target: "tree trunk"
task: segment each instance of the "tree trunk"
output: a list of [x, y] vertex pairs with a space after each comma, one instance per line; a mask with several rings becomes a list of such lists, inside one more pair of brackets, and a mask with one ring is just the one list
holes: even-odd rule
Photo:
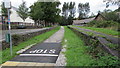
[[45, 20], [45, 28], [47, 26], [47, 22]]

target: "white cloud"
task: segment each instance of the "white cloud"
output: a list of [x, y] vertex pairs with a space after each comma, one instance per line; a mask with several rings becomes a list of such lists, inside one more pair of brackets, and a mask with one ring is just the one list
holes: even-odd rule
[[[71, 2], [71, 1], [76, 3], [76, 7], [78, 4], [79, 3], [84, 3], [89, 2], [90, 6], [90, 8], [91, 12], [95, 13], [96, 15], [99, 10], [102, 11], [106, 8], [105, 5], [107, 4], [103, 3], [103, 0], [59, 0], [61, 3], [60, 8], [62, 8], [63, 3], [66, 2]], [[18, 7], [22, 2], [22, 0], [9, 0], [12, 2], [12, 6]], [[33, 3], [37, 1], [38, 0], [23, 0], [26, 1], [27, 5], [27, 7], [28, 7], [33, 4]], [[110, 7], [106, 9], [109, 9], [114, 10], [118, 8], [117, 5], [113, 5], [109, 6]], [[78, 14], [75, 15], [78, 16]]]

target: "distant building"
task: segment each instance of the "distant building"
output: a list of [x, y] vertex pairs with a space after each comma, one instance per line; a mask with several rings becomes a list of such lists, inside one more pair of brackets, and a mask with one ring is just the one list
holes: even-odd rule
[[34, 25], [34, 20], [30, 19], [30, 17], [26, 18], [25, 23], [23, 20], [18, 14], [17, 12], [17, 8], [15, 7], [13, 7], [10, 9], [11, 11], [10, 17], [11, 23], [12, 24], [25, 25]]
[[[10, 16], [10, 20], [11, 24], [22, 25], [34, 25], [35, 21], [34, 23], [34, 20], [30, 19], [30, 17], [26, 18], [25, 23], [23, 20], [18, 14], [17, 11], [18, 9], [17, 8], [12, 6], [11, 10], [10, 8], [11, 13]], [[3, 16], [2, 16], [5, 22], [7, 22], [7, 18], [6, 18]], [[2, 14], [1, 13], [1, 9], [0, 11], [0, 18]], [[1, 5], [0, 7], [1, 8]], [[4, 24], [5, 24], [5, 23], [4, 22]]]
[[96, 18], [94, 17], [92, 18], [80, 20], [73, 20], [73, 25], [82, 25], [82, 26], [94, 20]]
[[80, 20], [73, 20], [73, 25], [82, 25], [82, 26], [94, 20], [98, 21], [102, 21], [107, 19], [101, 14], [99, 13], [96, 15], [97, 16], [92, 18]]
[[100, 21], [102, 21], [106, 19], [102, 14], [98, 13], [96, 17], [95, 16], [95, 20]]
[[120, 12], [117, 12], [117, 13], [120, 19]]

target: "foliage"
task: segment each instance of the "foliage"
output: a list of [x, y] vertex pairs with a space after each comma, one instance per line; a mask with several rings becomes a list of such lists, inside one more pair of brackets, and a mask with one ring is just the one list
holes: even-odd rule
[[69, 6], [69, 10], [70, 14], [69, 17], [74, 18], [75, 16], [75, 11], [76, 13], [75, 9], [76, 11], [75, 6], [75, 2], [70, 2]]
[[60, 25], [72, 25], [74, 17], [75, 17], [76, 8], [75, 7], [75, 2], [69, 2], [71, 3], [67, 2], [68, 3], [64, 2], [62, 9], [62, 13], [63, 17], [61, 18], [62, 22], [61, 20]]
[[62, 9], [62, 14], [67, 20], [69, 9], [69, 3], [64, 2]]
[[1, 6], [2, 11], [1, 11], [3, 16], [6, 16], [7, 18], [8, 13], [7, 15], [7, 10], [4, 6], [4, 2]]
[[35, 25], [37, 25], [37, 21], [39, 20], [43, 20], [43, 17], [44, 13], [42, 8], [41, 7], [41, 3], [40, 2], [36, 2], [36, 3], [33, 4], [35, 5], [30, 6], [31, 12], [30, 10], [30, 15], [33, 20], [35, 21]]
[[[67, 45], [67, 52], [66, 50], [65, 55], [67, 59], [66, 62], [67, 60], [67, 66], [91, 66], [91, 68], [94, 68], [94, 66], [110, 66], [108, 67], [112, 66], [115, 66], [119, 67], [120, 63], [119, 65], [119, 60], [118, 58], [106, 53], [100, 48], [98, 48], [97, 40], [94, 40], [94, 41], [90, 39], [90, 40], [87, 41], [89, 42], [91, 46], [85, 46], [85, 45], [84, 41], [83, 41], [69, 29], [65, 27], [65, 31], [66, 29], [64, 39], [68, 40], [66, 41], [68, 42], [64, 42], [64, 45]], [[96, 56], [98, 57], [93, 57], [92, 53], [93, 54]], [[84, 36], [83, 38], [85, 38]], [[72, 60], [73, 59], [75, 60]]]
[[79, 3], [78, 7], [79, 19], [83, 19], [89, 17], [86, 15], [90, 12], [90, 8], [89, 3], [84, 3], [86, 4]]
[[91, 66], [91, 65], [94, 60], [95, 59], [91, 59], [93, 58], [88, 54], [85, 52], [87, 52], [87, 48], [84, 44], [83, 42], [76, 34], [66, 27], [65, 28], [65, 34], [64, 39], [65, 39], [68, 41], [63, 44], [67, 45], [67, 51], [65, 53], [66, 59], [67, 57], [66, 63], [67, 61], [67, 66]]
[[72, 26], [74, 27], [78, 27], [88, 29], [98, 32], [104, 33], [109, 35], [118, 36], [120, 32], [113, 30], [102, 28], [89, 27], [76, 26]]
[[[3, 3], [0, 5], [1, 9], [2, 16], [5, 16], [7, 19], [8, 15], [7, 8], [4, 7], [4, 3]], [[11, 15], [11, 10], [10, 13]]]
[[69, 25], [69, 23], [68, 23], [66, 18], [61, 16], [59, 20], [59, 24], [63, 26], [65, 25]]
[[113, 49], [118, 50], [119, 49], [118, 44], [114, 44], [110, 43], [111, 44], [107, 44], [107, 46]]
[[24, 0], [23, 2], [19, 7], [17, 11], [18, 15], [25, 21], [25, 20], [28, 16], [28, 8], [26, 6], [26, 2]]
[[118, 5], [118, 8], [120, 8], [120, 0], [103, 0], [103, 2], [106, 2], [106, 7], [108, 8], [111, 3], [114, 5]]
[[115, 21], [119, 23], [120, 23], [120, 17], [118, 13], [116, 12], [107, 12], [103, 14], [106, 19], [106, 20], [111, 21], [109, 20]]
[[118, 27], [118, 25], [120, 25], [118, 22], [110, 21], [94, 21], [96, 20], [92, 21], [91, 22], [87, 24], [87, 26], [92, 27], [104, 28], [109, 27]]
[[119, 12], [120, 12], [120, 8], [119, 8], [114, 11]]
[[[57, 18], [59, 16], [60, 10], [58, 7], [60, 5], [60, 2], [35, 2], [34, 5], [31, 6], [30, 8], [32, 10], [30, 11], [30, 15], [32, 19], [35, 20], [35, 22], [37, 23], [36, 21], [45, 21], [45, 26], [49, 26], [49, 24], [55, 24], [56, 22], [58, 22], [58, 19]], [[39, 23], [39, 22], [38, 23]]]
[[90, 18], [96, 17], [95, 16], [94, 14], [93, 11], [89, 17]]
[[15, 45], [19, 44], [21, 42], [22, 38], [22, 36], [20, 35], [14, 34], [16, 35], [12, 35], [12, 40], [14, 40], [13, 43]]

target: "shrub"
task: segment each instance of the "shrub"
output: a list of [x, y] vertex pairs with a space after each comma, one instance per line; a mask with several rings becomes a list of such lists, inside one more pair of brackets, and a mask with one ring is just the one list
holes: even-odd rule
[[115, 21], [120, 23], [120, 20], [119, 13], [115, 12], [108, 12], [110, 13], [105, 13], [104, 15], [108, 21], [110, 20]]
[[12, 40], [14, 45], [15, 45], [19, 44], [22, 40], [22, 36], [20, 35], [14, 34], [16, 35], [12, 35]]
[[102, 28], [111, 27], [118, 27], [119, 23], [118, 22], [110, 21], [94, 21], [96, 20], [92, 21], [91, 22], [87, 24], [87, 26], [94, 27]]

